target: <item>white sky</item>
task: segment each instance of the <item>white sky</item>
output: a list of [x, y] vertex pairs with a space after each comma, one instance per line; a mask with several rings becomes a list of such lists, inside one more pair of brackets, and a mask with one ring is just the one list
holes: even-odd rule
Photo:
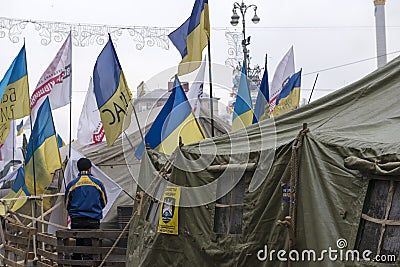
[[[374, 7], [373, 0], [285, 0], [277, 1], [255, 0], [250, 1], [246, 0], [246, 4], [255, 4], [259, 7], [257, 13], [261, 20], [256, 26], [251, 21], [253, 13], [250, 9], [246, 15], [247, 35], [251, 35], [251, 43], [249, 47], [253, 64], [264, 65], [265, 53], [268, 53], [268, 68], [271, 80], [277, 64], [292, 44], [294, 46], [296, 70], [303, 68], [303, 74], [310, 73], [376, 56]], [[171, 27], [171, 31], [182, 23], [190, 14], [194, 0], [112, 1], [71, 0], [67, 1], [47, 0], [28, 1], [18, 0], [8, 1], [0, 0], [0, 17], [34, 20], [128, 26], [150, 26]], [[168, 75], [160, 75], [164, 77], [173, 74], [181, 58], [178, 52], [171, 43], [169, 50], [146, 46], [141, 50], [137, 50], [134, 43], [125, 30], [120, 38], [114, 41], [120, 61], [129, 85], [133, 91], [142, 80], [156, 80], [157, 85], [166, 89], [167, 80], [151, 78], [168, 69]], [[47, 47], [40, 44], [41, 39], [33, 24], [29, 24], [22, 34], [20, 43], [12, 43], [8, 38], [8, 30], [5, 38], [0, 38], [0, 76], [2, 77], [21, 47], [25, 36], [27, 52], [29, 83], [32, 93], [38, 80], [62, 44], [52, 41]], [[85, 94], [94, 65], [102, 46], [94, 44], [87, 47], [73, 47], [73, 137], [76, 137], [76, 130]], [[224, 36], [227, 28], [241, 30], [241, 26], [232, 27], [230, 23], [233, 1], [227, 0], [209, 0], [212, 41], [212, 63], [223, 65], [228, 57], [228, 44]], [[376, 69], [376, 59], [320, 73], [313, 99], [314, 100], [361, 78]], [[387, 53], [400, 51], [400, 0], [388, 0], [386, 4], [386, 21]], [[55, 122], [57, 130], [66, 141], [68, 140], [68, 107], [54, 111]], [[316, 74], [303, 75], [302, 84], [302, 96], [308, 99]], [[215, 68], [214, 81], [230, 86], [231, 76]], [[216, 89], [216, 95], [227, 101], [228, 90]], [[400, 53], [395, 53], [388, 56], [389, 61]]]

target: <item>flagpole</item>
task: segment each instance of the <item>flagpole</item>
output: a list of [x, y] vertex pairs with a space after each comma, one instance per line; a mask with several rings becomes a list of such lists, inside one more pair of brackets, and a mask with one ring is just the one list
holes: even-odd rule
[[[135, 117], [138, 127], [141, 138], [145, 148], [145, 146], [146, 146], [143, 133], [139, 122], [137, 114], [134, 103], [133, 103], [131, 99], [130, 102], [132, 106]], [[129, 141], [130, 143], [130, 141], [125, 132], [124, 130], [124, 132]], [[133, 147], [131, 143], [132, 149]]]
[[307, 104], [309, 104], [311, 100], [311, 98], [313, 94], [316, 83], [319, 75], [319, 73], [317, 73], [313, 86], [309, 99]]
[[[33, 142], [31, 142], [29, 142], [30, 140], [28, 142], [28, 146], [29, 144], [30, 143], [31, 143], [32, 155], [32, 162], [33, 176], [34, 192], [35, 197], [37, 193], [36, 184], [36, 180], [35, 167], [34, 150]], [[29, 117], [30, 121], [30, 125], [31, 135], [32, 137], [33, 129], [31, 113], [31, 110], [30, 111]], [[25, 54], [25, 57], [26, 67], [27, 65], [26, 52]], [[25, 37], [24, 39], [24, 48], [25, 46]], [[36, 203], [36, 198], [35, 200], [35, 205]], [[29, 88], [29, 84], [28, 82], [28, 86]], [[27, 76], [28, 78], [28, 73]], [[25, 163], [26, 165], [26, 160]], [[36, 213], [36, 208], [35, 211]], [[31, 107], [29, 108], [31, 109]]]
[[212, 80], [211, 55], [210, 38], [208, 38], [208, 54], [209, 72], [209, 78], [210, 96], [210, 102], [211, 114], [210, 112], [211, 118], [211, 137], [214, 137], [214, 120], [213, 99]]
[[72, 147], [71, 149], [72, 136], [72, 37], [72, 29], [70, 29], [70, 33], [69, 36], [70, 40], [69, 49], [71, 49], [69, 52], [71, 53], [71, 64], [70, 69], [71, 71], [70, 76], [71, 74], [70, 87], [70, 100], [69, 118], [69, 148], [68, 157], [71, 158], [71, 153]]
[[[15, 154], [15, 145], [16, 141], [15, 130], [15, 123], [14, 121], [12, 136], [13, 134], [12, 138], [13, 136], [12, 140], [13, 144], [12, 159], [12, 166], [14, 166]], [[10, 121], [10, 125], [11, 127], [11, 123]], [[14, 168], [13, 169], [14, 171]]]

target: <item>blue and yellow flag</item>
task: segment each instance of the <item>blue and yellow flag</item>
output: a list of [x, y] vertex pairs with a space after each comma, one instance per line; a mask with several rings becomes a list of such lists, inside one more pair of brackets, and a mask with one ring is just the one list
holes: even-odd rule
[[254, 109], [253, 124], [259, 122], [264, 114], [266, 109], [268, 110], [268, 114], [269, 113], [269, 109], [265, 108], [268, 106], [269, 102], [269, 91], [268, 72], [266, 68], [262, 79], [257, 97], [256, 102]]
[[274, 110], [271, 115], [276, 116], [287, 112], [297, 108], [299, 105], [300, 97], [301, 75], [302, 70], [300, 70], [300, 71], [291, 76], [290, 78], [278, 96], [276, 102], [276, 106]]
[[178, 67], [178, 75], [183, 75], [191, 72], [198, 68], [201, 64], [202, 58], [202, 51], [207, 46], [210, 36], [210, 28], [208, 4], [208, 0], [195, 0], [195, 2], [191, 15], [181, 26], [168, 35], [171, 41], [179, 51], [182, 57], [182, 60]]
[[[170, 156], [179, 144], [179, 137], [181, 137], [183, 144], [187, 145], [205, 139], [205, 135], [203, 130], [193, 113], [191, 106], [181, 85], [177, 76], [175, 76], [174, 87], [167, 101], [155, 120], [145, 137], [145, 143], [151, 146], [149, 147]], [[135, 156], [140, 160], [144, 149], [143, 143], [141, 143], [135, 152]]]
[[54, 126], [49, 100], [46, 96], [46, 99], [40, 107], [38, 111], [34, 126], [29, 140], [25, 162], [25, 183], [28, 190], [32, 194], [38, 195], [43, 193], [52, 181], [55, 170], [60, 169], [61, 167], [61, 160], [59, 151], [57, 138]]
[[19, 136], [23, 133], [24, 129], [24, 122], [25, 121], [21, 120], [20, 124], [17, 125], [17, 136]]
[[22, 118], [30, 114], [29, 99], [29, 92], [27, 71], [26, 56], [25, 45], [24, 45], [17, 56], [14, 60], [4, 76], [0, 83], [0, 96], [1, 100], [0, 105], [0, 125], [10, 120]]
[[248, 85], [246, 71], [246, 70], [243, 64], [238, 90], [236, 98], [234, 109], [232, 120], [232, 132], [242, 128], [246, 127], [252, 124], [253, 119], [253, 115], [252, 102]]
[[109, 35], [109, 40], [98, 57], [94, 68], [93, 77], [94, 92], [96, 97], [97, 103], [100, 113], [101, 120], [103, 124], [108, 146], [111, 146], [124, 130], [129, 127], [131, 120], [131, 108], [130, 103], [132, 96], [130, 89], [129, 89], [123, 72], [110, 36]]
[[[8, 208], [12, 211], [16, 211], [19, 209], [26, 203], [27, 199], [22, 197], [31, 195], [27, 188], [25, 184], [24, 173], [24, 168], [20, 167], [18, 170], [14, 171], [14, 173], [12, 177], [10, 177], [10, 180], [15, 179], [13, 185], [7, 195], [2, 198], [6, 200]], [[4, 205], [0, 205], [0, 215], [2, 216], [6, 215], [5, 213], [5, 209]], [[14, 200], [9, 200], [11, 199], [16, 199]]]
[[66, 145], [64, 141], [58, 133], [57, 135], [57, 139], [58, 147], [60, 148], [65, 146]]

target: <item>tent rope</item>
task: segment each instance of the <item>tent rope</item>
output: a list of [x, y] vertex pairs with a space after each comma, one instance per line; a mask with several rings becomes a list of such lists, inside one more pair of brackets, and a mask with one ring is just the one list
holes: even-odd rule
[[304, 137], [309, 131], [305, 122], [303, 128], [299, 133], [293, 143], [291, 155], [290, 166], [291, 175], [290, 180], [290, 201], [289, 214], [292, 227], [290, 228], [293, 232], [291, 236], [292, 236], [289, 243], [289, 251], [296, 245], [296, 232], [297, 210], [297, 200], [298, 196], [296, 192], [298, 190], [299, 178], [299, 162], [298, 151], [302, 146]]

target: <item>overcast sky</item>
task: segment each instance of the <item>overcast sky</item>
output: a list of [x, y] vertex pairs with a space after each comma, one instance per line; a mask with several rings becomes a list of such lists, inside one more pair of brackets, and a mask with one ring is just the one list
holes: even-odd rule
[[[264, 65], [265, 53], [268, 53], [268, 68], [271, 80], [277, 64], [290, 47], [294, 46], [296, 70], [303, 69], [302, 96], [308, 99], [317, 71], [319, 75], [313, 100], [351, 83], [361, 78], [376, 69], [376, 59], [326, 71], [321, 70], [369, 58], [376, 57], [374, 8], [373, 0], [283, 0], [279, 1], [253, 0], [244, 3], [258, 5], [257, 13], [261, 20], [256, 26], [251, 21], [253, 13], [250, 9], [246, 16], [247, 33], [252, 36], [249, 48], [253, 64]], [[170, 31], [181, 24], [190, 14], [194, 0], [144, 1], [103, 1], [74, 0], [64, 1], [50, 0], [28, 1], [17, 0], [9, 1], [1, 0], [0, 17], [33, 20], [56, 21], [74, 23], [126, 26], [147, 26], [170, 27]], [[153, 78], [166, 70], [168, 74], [163, 76], [173, 75], [180, 60], [180, 55], [171, 42], [168, 50], [155, 46], [146, 46], [141, 50], [137, 50], [127, 31], [123, 31], [121, 36], [114, 41], [120, 61], [129, 85], [133, 91], [141, 81], [157, 80], [159, 87], [167, 87], [167, 80]], [[33, 24], [29, 23], [20, 36], [20, 42], [14, 44], [8, 37], [8, 30], [3, 30], [0, 23], [0, 37], [5, 33], [5, 38], [0, 38], [0, 75], [2, 77], [22, 46], [24, 36], [26, 43], [30, 89], [33, 91], [40, 77], [51, 61], [62, 44], [54, 41], [46, 46], [40, 44], [41, 39]], [[89, 81], [97, 57], [103, 46], [95, 44], [85, 47], [73, 47], [73, 136], [76, 136], [76, 127]], [[212, 41], [212, 63], [223, 65], [228, 57], [229, 46], [225, 36], [226, 31], [241, 30], [241, 26], [233, 27], [230, 24], [233, 2], [228, 0], [209, 0]], [[400, 0], [388, 0], [386, 4], [387, 45], [388, 61], [400, 54]], [[64, 139], [68, 139], [68, 126], [62, 118], [68, 111], [68, 107], [55, 111], [56, 128]], [[215, 69], [214, 79], [228, 87], [232, 77]], [[215, 94], [224, 100], [228, 101], [228, 90], [220, 88]]]

